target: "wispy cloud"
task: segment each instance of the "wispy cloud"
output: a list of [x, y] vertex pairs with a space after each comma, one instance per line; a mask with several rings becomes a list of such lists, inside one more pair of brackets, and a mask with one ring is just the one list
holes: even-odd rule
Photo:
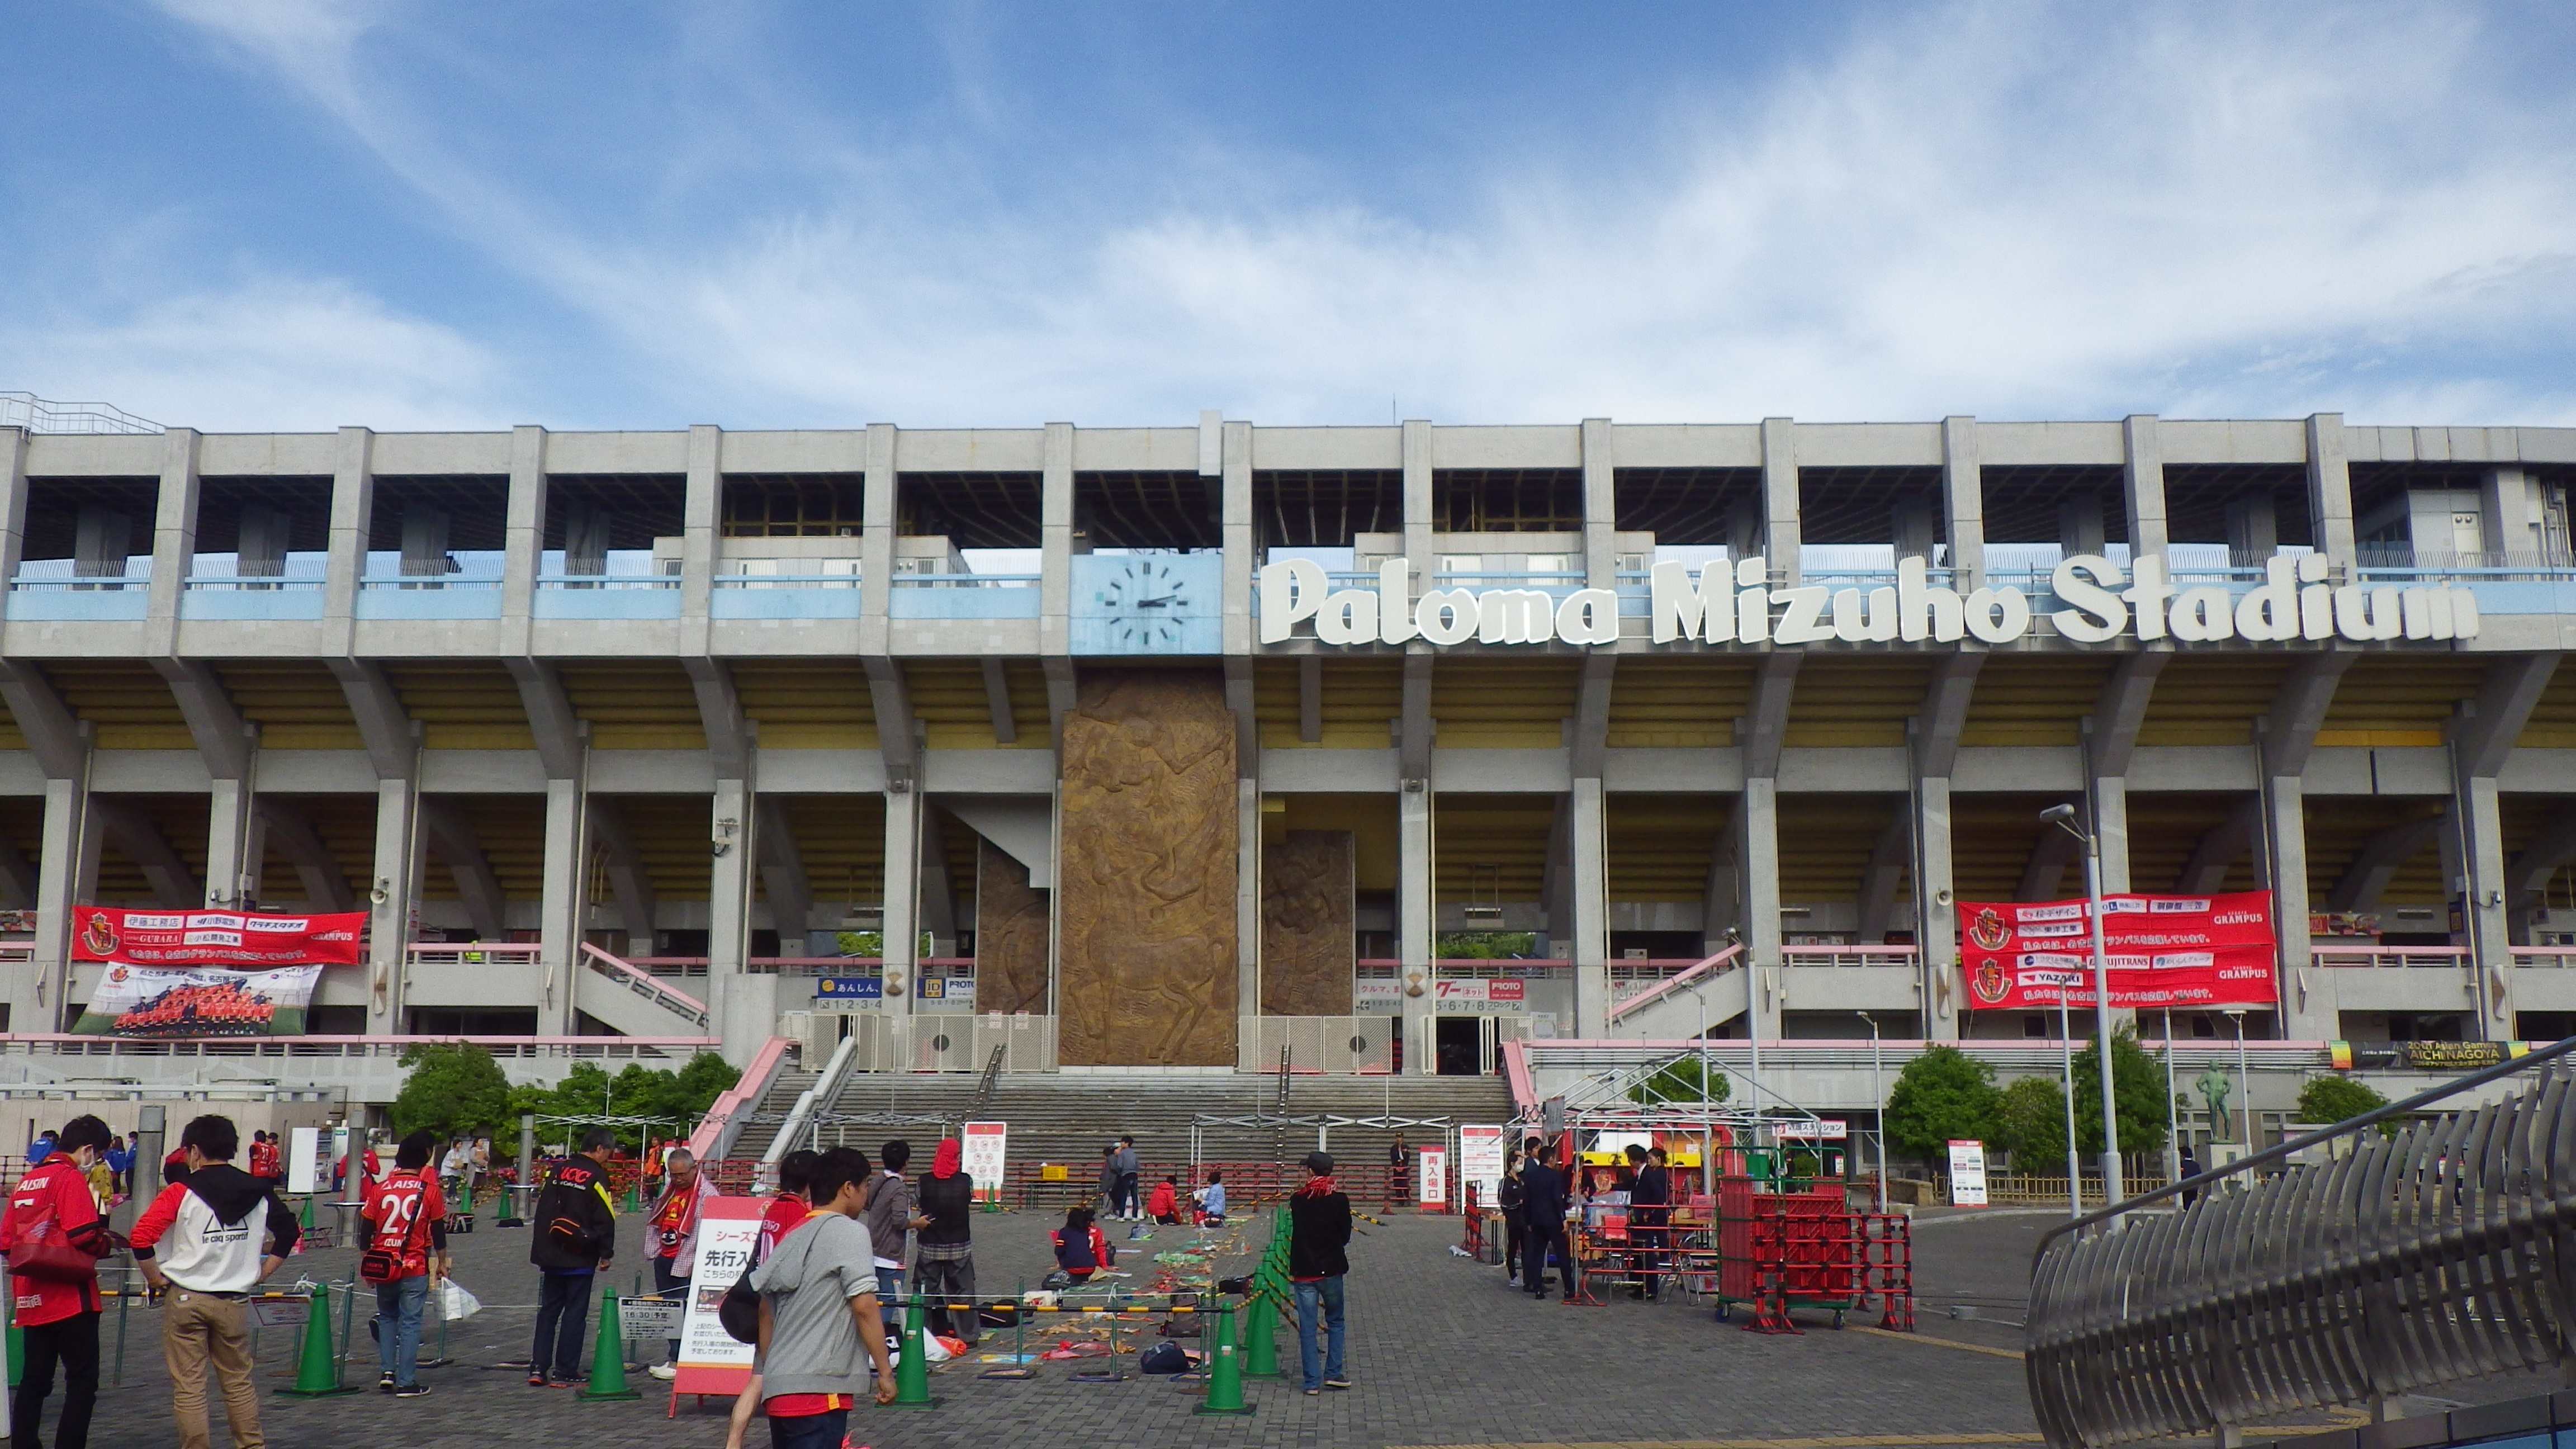
[[[1769, 78], [1757, 102], [1721, 113], [1673, 96], [1666, 126], [1611, 155], [1486, 155], [1469, 205], [1432, 219], [1380, 196], [1310, 196], [1331, 158], [1211, 155], [1205, 136], [1141, 137], [1074, 186], [1007, 169], [1026, 127], [975, 21], [943, 32], [971, 156], [904, 157], [824, 111], [762, 135], [764, 174], [873, 175], [883, 184], [848, 202], [843, 188], [726, 190], [725, 170], [688, 157], [688, 187], [649, 227], [560, 204], [475, 129], [470, 110], [404, 102], [399, 55], [370, 51], [374, 5], [163, 0], [165, 9], [304, 95], [475, 244], [597, 328], [602, 357], [641, 358], [626, 398], [589, 394], [568, 405], [621, 414], [681, 404], [740, 423], [1164, 421], [1208, 405], [1271, 422], [1376, 420], [1396, 394], [1408, 413], [1460, 420], [1842, 417], [2283, 414], [2338, 408], [2360, 420], [2488, 422], [2576, 419], [2559, 342], [2576, 294], [2576, 134], [2557, 98], [2499, 95], [2478, 17], [2451, 5], [2380, 5], [2327, 25], [2308, 12], [2211, 7], [2123, 17], [2008, 3], [1946, 5], [1870, 29]], [[757, 66], [700, 78], [691, 106], [753, 108]], [[1123, 210], [1098, 194], [1101, 169], [1135, 178]], [[276, 420], [244, 396], [243, 422]]]

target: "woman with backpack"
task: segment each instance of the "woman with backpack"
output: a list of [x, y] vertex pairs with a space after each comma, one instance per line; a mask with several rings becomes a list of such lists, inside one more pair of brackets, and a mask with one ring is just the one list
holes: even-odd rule
[[1075, 1285], [1087, 1282], [1094, 1272], [1115, 1266], [1114, 1250], [1095, 1222], [1095, 1214], [1089, 1206], [1078, 1206], [1069, 1210], [1063, 1227], [1050, 1234], [1058, 1267]]

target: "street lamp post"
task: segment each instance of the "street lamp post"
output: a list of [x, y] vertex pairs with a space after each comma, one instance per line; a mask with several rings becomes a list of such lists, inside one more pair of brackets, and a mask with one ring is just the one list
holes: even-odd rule
[[2106, 1206], [2125, 1199], [2116, 1114], [2111, 1017], [2109, 1000], [2099, 833], [2076, 826], [2074, 805], [2064, 803], [2042, 812], [2041, 819], [2056, 823], [2078, 839], [2085, 851], [2087, 892], [2096, 1003], [2098, 1060], [2105, 1133], [2102, 1161]]
[[2180, 1123], [2172, 1107], [2176, 1097], [2174, 1082], [2174, 1045], [2170, 1007], [2164, 1011], [2164, 1055], [2165, 1061], [2164, 1110], [2169, 1120], [2166, 1149], [2167, 1185], [2181, 1181], [2179, 1130]]
[[1874, 1126], [1877, 1133], [1877, 1202], [1879, 1214], [1888, 1212], [1888, 1170], [1884, 1121], [1884, 1098], [1881, 1073], [1881, 1031], [1872, 1014], [1865, 1011], [1860, 1013], [1871, 1034], [1874, 1118]]

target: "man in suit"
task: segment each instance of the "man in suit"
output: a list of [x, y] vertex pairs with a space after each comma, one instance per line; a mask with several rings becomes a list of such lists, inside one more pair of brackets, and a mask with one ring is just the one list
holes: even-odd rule
[[1572, 1302], [1576, 1295], [1576, 1267], [1566, 1230], [1567, 1189], [1564, 1174], [1548, 1162], [1545, 1143], [1535, 1136], [1527, 1141], [1527, 1158], [1521, 1176], [1525, 1229], [1522, 1238], [1526, 1254], [1521, 1281], [1533, 1296], [1545, 1295], [1547, 1254], [1553, 1247], [1559, 1259], [1565, 1301]]

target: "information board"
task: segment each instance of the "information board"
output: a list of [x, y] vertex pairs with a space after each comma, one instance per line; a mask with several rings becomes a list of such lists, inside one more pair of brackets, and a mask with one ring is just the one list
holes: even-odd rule
[[1983, 1141], [1953, 1139], [1948, 1142], [1952, 1204], [1956, 1206], [1972, 1206], [1983, 1207], [1988, 1205]]
[[1448, 1205], [1447, 1190], [1447, 1149], [1443, 1147], [1426, 1147], [1418, 1150], [1419, 1204], [1424, 1207], [1445, 1209]]
[[[719, 1315], [724, 1296], [750, 1266], [766, 1204], [754, 1197], [718, 1196], [703, 1200], [693, 1269], [679, 1335], [680, 1347], [673, 1384], [673, 1404], [681, 1393], [736, 1396], [750, 1379], [756, 1352], [755, 1345], [738, 1342], [723, 1327]], [[625, 1332], [630, 1342], [639, 1337], [630, 1325]]]
[[[2277, 998], [2272, 896], [2266, 891], [2200, 896], [2115, 895], [2104, 898], [2105, 965], [2113, 1007], [2152, 1010], [2234, 1004], [2270, 1004]], [[1960, 903], [1957, 907], [1961, 963], [1971, 1007], [1992, 1010], [2059, 1006], [2090, 1009], [2095, 999], [2089, 902], [2078, 900], [2037, 903]]]
[[1460, 1173], [1462, 1185], [1474, 1185], [1477, 1204], [1492, 1206], [1496, 1203], [1504, 1164], [1506, 1128], [1499, 1125], [1461, 1125], [1459, 1130]]
[[1007, 1124], [1002, 1122], [969, 1122], [964, 1124], [961, 1145], [961, 1167], [972, 1179], [974, 1200], [981, 1202], [999, 1202], [1006, 1171]]
[[328, 1183], [320, 1180], [321, 1146], [321, 1129], [316, 1127], [298, 1127], [290, 1129], [286, 1191], [291, 1194], [311, 1194], [322, 1190]]

